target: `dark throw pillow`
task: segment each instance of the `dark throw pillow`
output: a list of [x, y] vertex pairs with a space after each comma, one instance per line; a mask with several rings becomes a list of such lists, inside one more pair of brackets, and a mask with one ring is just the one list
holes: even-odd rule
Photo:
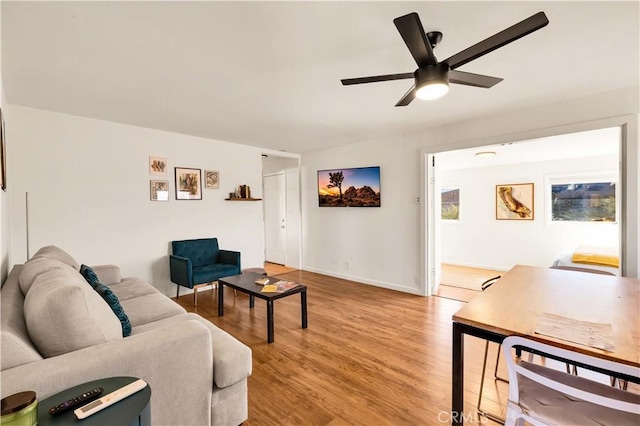
[[123, 337], [130, 336], [132, 327], [129, 320], [117, 297], [109, 287], [99, 282], [97, 275], [91, 267], [83, 264], [80, 268], [80, 273], [93, 288], [107, 303], [119, 320], [121, 324]]
[[131, 333], [131, 325], [129, 320], [117, 297], [110, 288], [103, 284], [98, 281], [94, 286], [94, 290], [106, 301], [114, 313], [118, 318], [122, 326], [123, 337], [128, 337]]
[[80, 273], [85, 279], [93, 288], [98, 282], [99, 284], [99, 279], [97, 275], [94, 270], [90, 267], [86, 265], [82, 264], [80, 268]]

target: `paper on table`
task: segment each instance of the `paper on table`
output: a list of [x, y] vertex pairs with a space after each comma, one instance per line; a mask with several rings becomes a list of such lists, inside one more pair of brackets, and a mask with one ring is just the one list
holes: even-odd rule
[[577, 320], [548, 313], [544, 313], [535, 330], [535, 333], [573, 342], [576, 343], [609, 351], [614, 351], [615, 349], [611, 324], [596, 323]]

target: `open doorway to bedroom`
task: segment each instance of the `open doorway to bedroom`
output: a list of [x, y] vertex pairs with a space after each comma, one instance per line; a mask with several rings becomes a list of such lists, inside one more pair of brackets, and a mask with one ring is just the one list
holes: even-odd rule
[[621, 198], [620, 163], [621, 130], [619, 126], [603, 129], [438, 153], [430, 155], [431, 176], [428, 205], [433, 205], [432, 253], [429, 257], [433, 294], [460, 300], [468, 300], [480, 292], [482, 283], [507, 271], [517, 264], [545, 267], [556, 265], [604, 270], [620, 276], [621, 228]]

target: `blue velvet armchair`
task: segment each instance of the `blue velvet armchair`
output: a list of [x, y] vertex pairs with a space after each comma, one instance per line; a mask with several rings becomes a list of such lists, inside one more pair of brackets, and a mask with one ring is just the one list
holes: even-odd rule
[[197, 306], [197, 292], [199, 287], [212, 283], [225, 276], [241, 274], [240, 252], [219, 249], [217, 238], [198, 239], [172, 241], [172, 255], [170, 255], [170, 273], [171, 281], [177, 284], [177, 296], [179, 296], [179, 287], [183, 286], [194, 290], [194, 306]]

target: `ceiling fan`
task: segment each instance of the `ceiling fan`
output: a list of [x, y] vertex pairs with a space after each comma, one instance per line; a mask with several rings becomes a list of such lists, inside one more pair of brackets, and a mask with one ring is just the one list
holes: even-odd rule
[[442, 61], [438, 62], [432, 50], [442, 40], [442, 33], [437, 31], [425, 33], [418, 14], [414, 12], [394, 19], [394, 23], [418, 66], [415, 72], [346, 79], [341, 79], [342, 85], [349, 85], [414, 78], [415, 84], [398, 102], [395, 106], [406, 106], [416, 97], [423, 99], [436, 99], [446, 94], [450, 83], [486, 88], [492, 87], [504, 79], [500, 78], [455, 70], [459, 67], [503, 46], [546, 26], [549, 22], [544, 12], [539, 12], [524, 20]]

